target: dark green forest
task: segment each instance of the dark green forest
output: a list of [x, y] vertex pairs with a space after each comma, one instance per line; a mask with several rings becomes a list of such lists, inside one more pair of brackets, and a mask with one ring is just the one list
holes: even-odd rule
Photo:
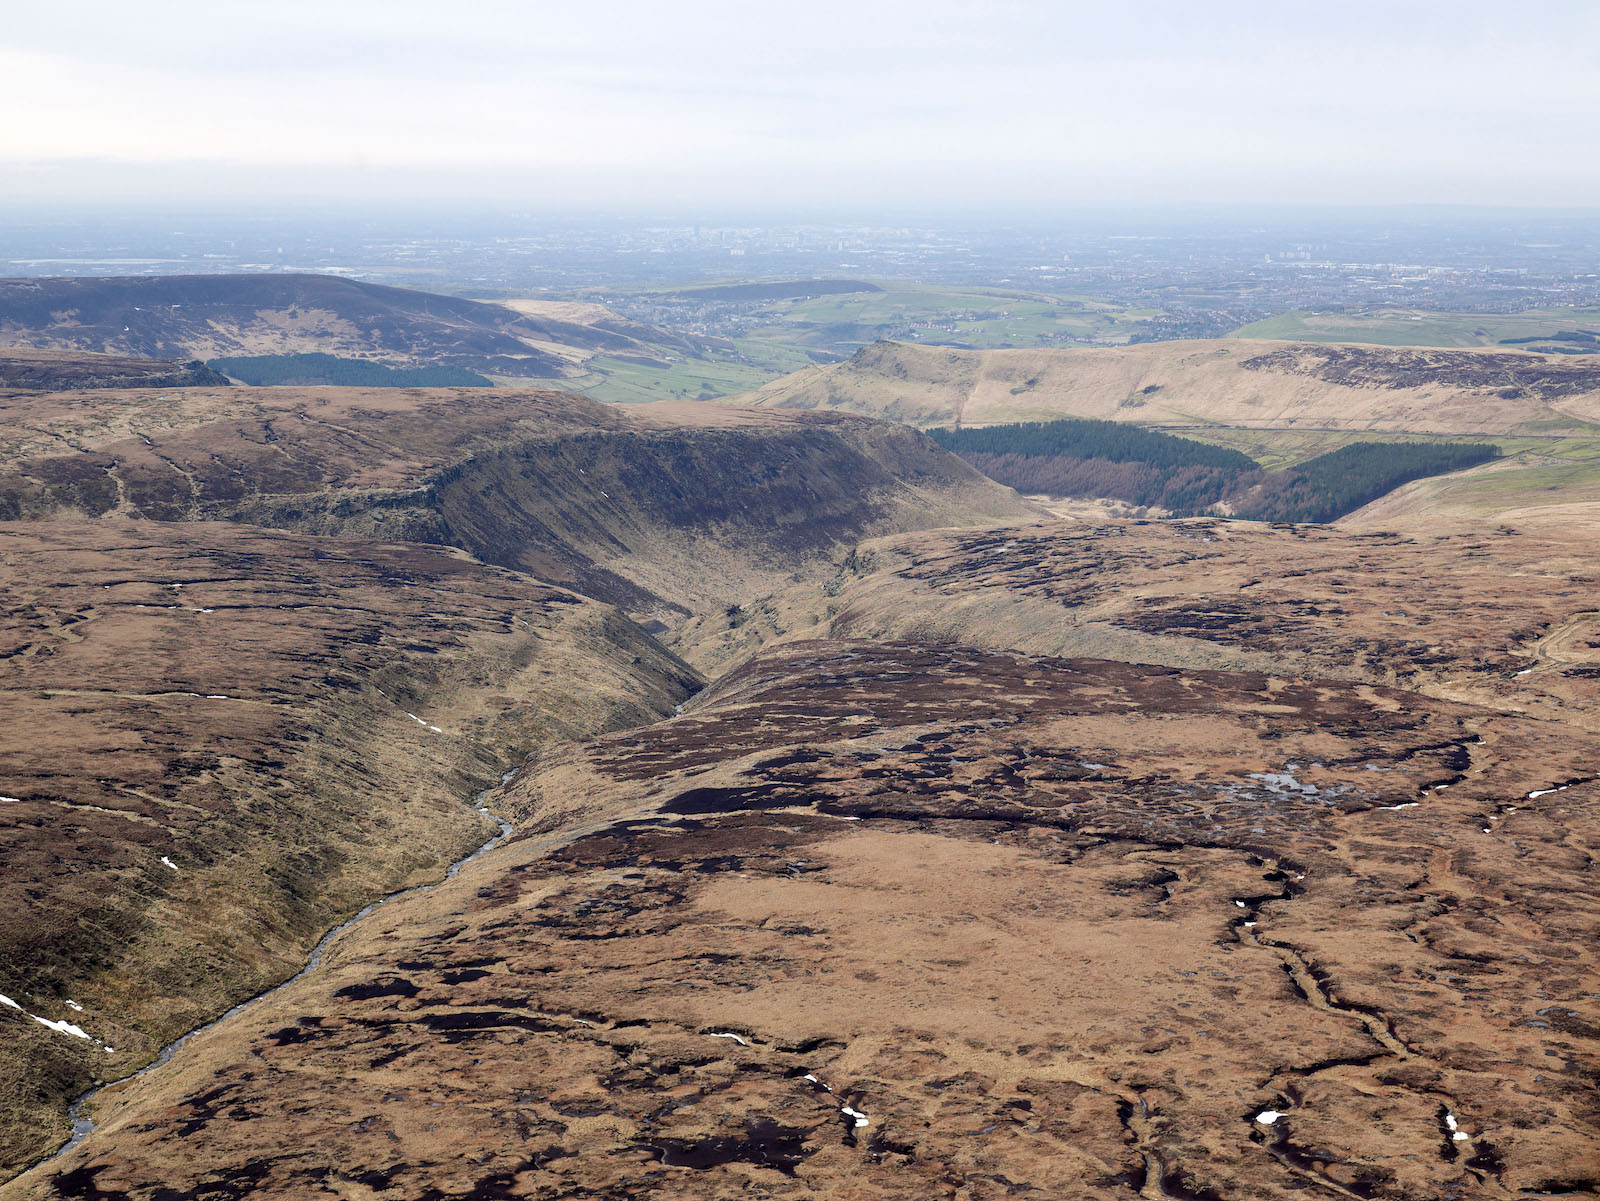
[[365, 360], [344, 358], [323, 353], [215, 358], [207, 366], [252, 386], [295, 385], [323, 385], [389, 387], [493, 386], [492, 380], [466, 368], [446, 366], [406, 368]]
[[1479, 443], [1374, 443], [1358, 442], [1307, 461], [1282, 472], [1266, 473], [1254, 490], [1239, 497], [1234, 506], [1238, 515], [1260, 520], [1302, 522], [1326, 522], [1353, 511], [1412, 480], [1455, 471], [1500, 457], [1500, 447]]
[[928, 434], [944, 448], [963, 456], [969, 453], [1039, 457], [1099, 458], [1119, 462], [1137, 462], [1160, 468], [1211, 467], [1237, 471], [1256, 470], [1260, 465], [1241, 452], [1128, 424], [1088, 419], [1065, 419], [1045, 423], [1035, 422], [953, 430], [929, 429]]
[[1499, 447], [1478, 443], [1354, 443], [1283, 471], [1269, 472], [1238, 451], [1129, 425], [1083, 419], [959, 430], [929, 430], [931, 437], [993, 479], [1026, 492], [1062, 496], [1115, 498], [1185, 516], [1211, 512], [1220, 505], [1237, 517], [1267, 521], [1326, 522], [1348, 513], [1412, 480], [1462, 469], [1500, 456]]

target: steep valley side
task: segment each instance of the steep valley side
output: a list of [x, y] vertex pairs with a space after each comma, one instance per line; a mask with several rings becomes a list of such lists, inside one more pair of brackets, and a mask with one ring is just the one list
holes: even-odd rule
[[[118, 1075], [200, 1020], [293, 971], [322, 930], [372, 897], [434, 875], [484, 835], [469, 799], [534, 750], [555, 740], [636, 724], [667, 714], [698, 687], [698, 677], [613, 608], [438, 548], [331, 540], [225, 525], [108, 521], [0, 526], [0, 652], [8, 666], [0, 703], [8, 733], [0, 757], [0, 817], [6, 870], [0, 882], [0, 990], [15, 1003], [0, 1013], [4, 1089], [0, 1165], [22, 1164], [61, 1136], [64, 1100], [97, 1079]], [[50, 1030], [24, 1014], [74, 1027]]]
[[911, 529], [1011, 520], [1043, 512], [908, 429], [837, 414], [763, 413], [691, 403], [615, 407], [553, 392], [275, 388], [221, 393], [65, 393], [12, 399], [0, 407], [0, 517], [119, 516], [175, 520], [230, 520], [328, 535], [410, 540], [460, 546], [485, 561], [522, 570], [622, 606], [642, 619], [674, 624], [688, 614], [768, 590], [801, 573], [822, 573], [860, 537]]

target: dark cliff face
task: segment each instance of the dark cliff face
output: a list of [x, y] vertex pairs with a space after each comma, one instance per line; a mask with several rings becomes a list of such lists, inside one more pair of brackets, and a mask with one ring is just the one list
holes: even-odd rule
[[86, 352], [8, 351], [0, 350], [0, 391], [45, 391], [75, 389], [173, 388], [193, 386], [231, 386], [228, 378], [197, 360], [151, 359], [117, 355], [100, 355]]
[[[224, 409], [177, 433], [158, 429], [81, 453], [37, 455], [0, 468], [0, 518], [118, 515], [163, 520], [231, 520], [326, 535], [380, 537], [460, 546], [486, 562], [522, 570], [658, 620], [780, 586], [795, 573], [829, 564], [865, 536], [971, 521], [968, 509], [997, 518], [1029, 515], [1028, 506], [913, 430], [838, 415], [791, 415], [745, 422], [668, 425], [558, 394], [409, 393], [396, 398], [387, 412], [373, 407], [327, 417], [285, 388], [267, 398], [277, 408], [247, 415]], [[365, 470], [377, 459], [398, 464], [385, 474]]]

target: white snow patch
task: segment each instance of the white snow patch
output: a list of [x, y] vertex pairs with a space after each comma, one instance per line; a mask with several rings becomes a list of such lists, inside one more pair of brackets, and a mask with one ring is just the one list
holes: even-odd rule
[[717, 1032], [709, 1034], [712, 1037], [732, 1039], [742, 1046], [749, 1046], [748, 1042], [738, 1034], [729, 1032]]
[[854, 1119], [854, 1123], [856, 1128], [864, 1127], [870, 1124], [870, 1119], [863, 1113], [848, 1105], [841, 1106], [841, 1112]]
[[181, 870], [168, 857], [162, 856], [160, 860], [162, 864], [175, 872], [179, 872]]
[[207, 694], [206, 699], [232, 699], [231, 697], [225, 694]]
[[1535, 668], [1530, 668], [1521, 670], [1515, 673], [1518, 676], [1523, 676], [1531, 673]]
[[9, 796], [0, 796], [0, 803], [22, 803], [21, 799]]
[[81, 1012], [84, 1008], [74, 1000], [70, 999], [66, 1001], [66, 1005], [73, 1010]]
[[406, 715], [423, 727], [433, 732], [443, 732], [440, 727], [430, 724], [423, 719], [414, 714], [408, 712]]
[[0, 1004], [16, 1009], [21, 1010], [22, 1006], [12, 999], [4, 994], [0, 994]]
[[1256, 1122], [1267, 1125], [1273, 1125], [1281, 1118], [1288, 1115], [1283, 1112], [1272, 1110], [1266, 1110], [1257, 1114], [1255, 1118]]
[[1407, 809], [1419, 806], [1420, 802], [1407, 802], [1399, 804], [1379, 807], [1382, 810], [1393, 811]]
[[1254, 921], [1248, 921], [1243, 924], [1244, 928], [1254, 928], [1258, 923]]
[[29, 1015], [35, 1021], [58, 1032], [69, 1034], [89, 1041], [90, 1036], [78, 1026], [64, 1021], [54, 1021], [35, 1015]]
[[1239, 900], [1235, 900], [1234, 903], [1237, 907], [1242, 908], [1247, 908], [1245, 902]]

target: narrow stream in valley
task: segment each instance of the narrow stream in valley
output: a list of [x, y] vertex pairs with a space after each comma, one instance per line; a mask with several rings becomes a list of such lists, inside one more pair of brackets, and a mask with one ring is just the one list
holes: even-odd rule
[[[166, 1045], [153, 1060], [125, 1076], [95, 1086], [77, 1097], [67, 1111], [73, 1129], [70, 1139], [55, 1151], [31, 1165], [30, 1172], [78, 1147], [95, 1130], [95, 1122], [88, 1114], [89, 1105], [104, 1090], [137, 1078], [167, 1064], [183, 1046], [196, 1036], [239, 1015], [253, 1006], [301, 980], [321, 966], [327, 949], [334, 940], [383, 906], [398, 899], [431, 890], [456, 877], [461, 868], [504, 843], [515, 830], [511, 822], [487, 809], [483, 802], [493, 789], [486, 789], [475, 798], [476, 811], [499, 822], [499, 832], [467, 855], [452, 863], [440, 880], [391, 893], [367, 905], [345, 921], [329, 930], [310, 951], [303, 967], [288, 979], [235, 1005], [222, 1014], [189, 1031]], [[511, 778], [512, 772], [502, 777], [502, 785]]]

